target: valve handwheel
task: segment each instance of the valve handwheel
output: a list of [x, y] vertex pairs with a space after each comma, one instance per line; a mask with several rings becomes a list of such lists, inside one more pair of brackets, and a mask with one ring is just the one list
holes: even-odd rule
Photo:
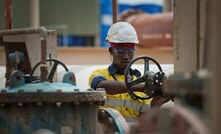
[[[54, 76], [58, 65], [61, 65], [65, 70], [67, 73], [69, 71], [66, 65], [60, 61], [56, 59], [48, 59], [45, 61], [49, 62], [53, 62], [53, 65], [48, 73], [47, 77], [47, 81], [52, 82], [53, 82], [53, 78]], [[41, 62], [38, 62], [33, 68], [30, 73], [30, 77], [29, 78], [32, 83], [33, 81], [33, 75], [37, 68], [38, 67], [40, 66]], [[37, 82], [40, 82], [41, 80], [40, 81], [38, 80]]]
[[[159, 63], [154, 59], [148, 56], [140, 56], [140, 57], [133, 59], [129, 64], [126, 69], [125, 74], [125, 83], [127, 87], [128, 91], [128, 92], [133, 99], [140, 99], [144, 100], [145, 99], [149, 99], [156, 95], [162, 94], [162, 82], [164, 78], [164, 72], [163, 72], [161, 67]], [[143, 76], [140, 77], [134, 80], [129, 81], [129, 74], [130, 69], [133, 64], [134, 63], [138, 61], [139, 60], [144, 60], [144, 72]], [[144, 88], [144, 93], [147, 95], [143, 97], [139, 96], [133, 92], [131, 88], [136, 85], [140, 84], [143, 83], [145, 87]], [[159, 72], [155, 73], [149, 71], [149, 61], [151, 61], [154, 63], [155, 63], [159, 70]]]

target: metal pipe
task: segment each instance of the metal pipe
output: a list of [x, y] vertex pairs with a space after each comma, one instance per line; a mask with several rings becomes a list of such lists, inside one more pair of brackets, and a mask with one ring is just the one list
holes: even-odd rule
[[47, 29], [46, 29], [43, 27], [39, 27], [37, 30], [37, 31], [40, 35], [41, 43], [41, 68], [40, 66], [41, 74], [41, 79], [42, 81], [46, 81], [47, 80], [48, 70], [46, 64], [47, 47], [46, 38], [48, 34], [47, 33]]
[[27, 34], [31, 34], [36, 33], [41, 35], [39, 36], [43, 36], [47, 37], [48, 31], [43, 27], [39, 27], [37, 28], [30, 28], [20, 29], [6, 30], [1, 30], [0, 32], [0, 36], [14, 35]]
[[40, 69], [41, 75], [40, 73], [41, 77], [40, 75], [42, 81], [46, 81], [47, 80], [48, 70], [46, 64], [46, 57], [47, 53], [46, 49], [47, 51], [46, 38], [45, 37], [41, 37], [41, 64]]
[[[6, 0], [4, 1], [5, 9], [5, 28], [8, 29], [12, 29], [13, 27], [13, 21], [12, 16], [13, 18], [12, 11], [12, 0]], [[6, 71], [5, 75], [6, 77], [6, 81], [5, 86], [8, 86], [9, 85], [8, 78], [10, 77], [10, 73], [9, 66], [10, 66], [7, 60], [6, 61]]]
[[117, 17], [118, 11], [117, 4], [117, 0], [112, 0], [112, 16], [113, 24], [117, 22]]
[[31, 18], [30, 22], [31, 20], [31, 27], [38, 27], [39, 25], [39, 0], [31, 0], [30, 2], [31, 6], [30, 4], [31, 9], [30, 13], [31, 12], [30, 18]]
[[206, 99], [208, 99], [206, 103], [207, 109], [208, 112], [211, 117], [211, 122], [210, 122], [213, 128], [211, 128], [214, 132], [215, 133], [221, 133], [220, 121], [221, 119], [220, 113], [221, 113], [220, 101], [221, 87], [220, 79], [221, 69], [221, 62], [220, 58], [221, 54], [220, 52], [221, 48], [221, 40], [220, 36], [221, 32], [221, 25], [220, 27], [221, 19], [218, 14], [221, 12], [221, 7], [220, 9], [221, 1], [219, 0], [209, 0], [207, 4], [207, 15], [206, 32], [206, 46], [209, 46], [208, 53], [208, 63], [207, 65], [209, 69], [212, 73], [212, 77], [208, 84], [208, 88], [207, 86], [208, 91]]
[[13, 16], [12, 12], [13, 14], [12, 7], [12, 0], [5, 0], [4, 3], [5, 1], [4, 5], [5, 3], [5, 28], [8, 29], [12, 29], [13, 27], [13, 18], [12, 20]]
[[196, 35], [196, 39], [197, 37], [196, 42], [196, 63], [197, 61], [196, 66], [197, 70], [201, 69], [200, 68], [200, 34], [201, 30], [200, 32], [201, 28], [200, 30], [201, 25], [200, 20], [200, 0], [197, 0], [196, 5], [197, 3], [196, 8], [196, 24], [197, 22], [196, 28], [196, 32], [197, 30]]
[[131, 10], [126, 10], [120, 14], [118, 16], [118, 21], [124, 21], [129, 23], [132, 25], [133, 25], [137, 32], [139, 41], [139, 46], [151, 48], [162, 47], [172, 47], [173, 45], [173, 31], [172, 33], [173, 27], [173, 12], [168, 12], [157, 14], [149, 14], [137, 9], [129, 9]]

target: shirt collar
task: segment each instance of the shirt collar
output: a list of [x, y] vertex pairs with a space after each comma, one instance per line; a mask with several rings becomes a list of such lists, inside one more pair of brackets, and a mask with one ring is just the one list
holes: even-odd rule
[[[110, 75], [113, 75], [117, 73], [117, 68], [116, 67], [113, 63], [108, 67], [108, 71]], [[134, 69], [134, 70], [130, 68], [130, 72], [133, 73], [131, 74], [137, 76], [135, 77], [140, 77], [141, 74], [140, 73], [137, 69]]]
[[112, 75], [116, 74], [117, 73], [117, 69], [115, 65], [112, 63], [108, 68], [109, 74]]

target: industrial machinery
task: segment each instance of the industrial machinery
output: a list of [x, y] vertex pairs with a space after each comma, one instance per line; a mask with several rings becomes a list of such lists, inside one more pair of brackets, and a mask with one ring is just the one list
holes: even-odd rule
[[[54, 132], [60, 134], [69, 134], [82, 133], [86, 134], [97, 133], [121, 133], [121, 134], [129, 132], [129, 126], [121, 115], [115, 109], [99, 109], [99, 106], [103, 104], [105, 100], [105, 93], [104, 89], [98, 89], [95, 91], [92, 89], [83, 90], [77, 87], [74, 73], [70, 72], [67, 66], [60, 61], [51, 57], [51, 56], [56, 57], [54, 48], [56, 37], [56, 31], [49, 31], [42, 27], [34, 29], [17, 29], [0, 31], [6, 51], [7, 62], [6, 69], [6, 88], [0, 89], [0, 132], [3, 134], [7, 134], [11, 133], [16, 134], [26, 134], [42, 132]], [[66, 72], [63, 76], [62, 82], [57, 82], [56, 77], [56, 69], [60, 64]], [[49, 55], [47, 60], [46, 55]]]
[[146, 13], [141, 10], [137, 9], [128, 9], [118, 15], [118, 21], [124, 21], [130, 23], [136, 29], [139, 41], [138, 47], [152, 48], [161, 48], [163, 47], [172, 48], [173, 44], [173, 18], [173, 12], [167, 12], [163, 13], [151, 14]]
[[[208, 119], [205, 112], [204, 113], [203, 103], [205, 100], [205, 92], [206, 82], [210, 77], [209, 72], [205, 70], [201, 70], [197, 72], [180, 73], [176, 73], [166, 78], [160, 65], [157, 61], [152, 58], [148, 56], [140, 56], [142, 57], [135, 58], [128, 66], [126, 70], [125, 83], [127, 85], [129, 94], [135, 99], [148, 99], [153, 98], [153, 99], [157, 96], [164, 98], [176, 99], [179, 103], [177, 103], [175, 107], [157, 108], [153, 108], [145, 114], [142, 114], [140, 118], [138, 118], [136, 125], [130, 126], [130, 133], [154, 133], [177, 134], [186, 134], [190, 133], [199, 134], [212, 134], [209, 128]], [[139, 78], [133, 81], [128, 81], [127, 76], [130, 67], [132, 67], [134, 63], [139, 61], [144, 60], [144, 71], [143, 75]], [[144, 92], [148, 95], [145, 97], [141, 97], [135, 94], [130, 88], [134, 86], [141, 83], [145, 83], [145, 90]], [[153, 72], [149, 70], [149, 62], [155, 63], [160, 72]]]
[[[7, 61], [6, 75], [7, 79], [6, 88], [0, 89], [0, 133], [5, 134], [11, 133], [16, 134], [26, 134], [40, 132], [37, 130], [49, 130], [59, 134], [65, 134], [82, 133], [86, 134], [97, 133], [118, 133], [122, 134], [145, 133], [188, 134], [186, 133], [203, 134], [210, 134], [209, 123], [204, 113], [202, 104], [205, 97], [205, 82], [210, 78], [210, 74], [206, 71], [190, 72], [179, 74], [175, 74], [166, 78], [160, 65], [157, 61], [150, 57], [145, 56], [136, 58], [129, 64], [128, 68], [135, 62], [140, 59], [144, 60], [144, 73], [141, 77], [134, 81], [128, 81], [126, 77], [127, 90], [134, 99], [146, 99], [151, 97], [168, 95], [178, 100], [176, 106], [171, 108], [153, 108], [147, 113], [142, 114], [135, 123], [128, 124], [118, 112], [112, 109], [99, 109], [99, 105], [103, 105], [105, 98], [105, 91], [102, 89], [82, 91], [76, 84], [75, 77], [61, 61], [57, 60], [54, 48], [56, 45], [56, 32], [52, 32], [48, 31], [43, 28], [36, 29], [31, 29], [9, 30], [1, 31], [0, 35], [3, 36], [3, 41], [5, 45]], [[147, 97], [141, 98], [132, 92], [129, 88], [140, 83], [144, 83], [146, 88]], [[64, 74], [62, 82], [55, 82], [54, 77], [58, 64], [61, 64], [67, 72]], [[157, 66], [160, 72], [151, 72], [149, 69], [149, 61], [153, 61]], [[55, 62], [49, 72], [46, 64], [51, 64], [51, 62]], [[40, 66], [39, 76], [34, 73], [38, 66]], [[47, 60], [47, 55], [51, 55]]]
[[[1, 133], [6, 134], [10, 133], [17, 134], [24, 134], [33, 133], [38, 130], [45, 129], [59, 134], [88, 133], [118, 133], [122, 134], [137, 133], [157, 133], [161, 132], [174, 133], [186, 133], [190, 131], [196, 133], [201, 133], [210, 134], [208, 128], [202, 119], [203, 115], [199, 117], [193, 112], [182, 105], [171, 108], [162, 108], [164, 109], [154, 108], [149, 112], [144, 114], [136, 122], [128, 124], [123, 117], [115, 110], [110, 108], [102, 109], [98, 109], [105, 101], [105, 89], [98, 89], [95, 91], [91, 89], [84, 91], [77, 87], [74, 73], [70, 72], [64, 63], [56, 59], [51, 58], [51, 56], [47, 59], [48, 50], [53, 47], [50, 46], [51, 41], [46, 39], [52, 34], [44, 28], [41, 27], [37, 29], [30, 29], [12, 30], [0, 31], [3, 38], [3, 42], [5, 41], [6, 54], [9, 71], [10, 76], [7, 80], [8, 86], [0, 90], [0, 129]], [[180, 97], [182, 101], [187, 100], [185, 104], [199, 104], [197, 107], [199, 112], [202, 107], [200, 103], [203, 97], [202, 94], [197, 94], [202, 92], [203, 75], [197, 74], [193, 75], [191, 74], [182, 76], [166, 77], [159, 63], [151, 57], [147, 56], [141, 56], [133, 60], [127, 67], [125, 79], [129, 94], [135, 99], [147, 99], [158, 96], [162, 97], [173, 96]], [[144, 71], [136, 81], [128, 81], [127, 76], [129, 68], [136, 62], [143, 59]], [[131, 87], [140, 83], [144, 83], [147, 96], [142, 98], [131, 91]], [[54, 77], [56, 74], [56, 70], [58, 65], [62, 66], [66, 72], [63, 77], [62, 82], [57, 82]], [[39, 49], [40, 53], [35, 53], [29, 44], [34, 38], [39, 45], [35, 50]], [[152, 72], [149, 68], [149, 64], [153, 62], [160, 71]], [[39, 62], [35, 58], [34, 63], [28, 59], [36, 56], [41, 57]], [[192, 87], [191, 94], [187, 91]], [[31, 48], [31, 53], [26, 49]], [[193, 89], [197, 93], [192, 94]], [[54, 31], [52, 36], [56, 35]], [[188, 79], [183, 76], [189, 76]], [[40, 66], [40, 72], [38, 69]]]

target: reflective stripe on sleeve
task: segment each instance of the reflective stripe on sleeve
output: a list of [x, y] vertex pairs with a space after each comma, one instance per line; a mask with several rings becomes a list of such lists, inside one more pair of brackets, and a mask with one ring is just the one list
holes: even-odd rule
[[150, 104], [146, 104], [142, 105], [142, 106], [140, 110], [140, 112], [145, 112], [151, 109], [151, 108]]
[[129, 107], [133, 109], [138, 112], [142, 112], [147, 111], [150, 109], [150, 105], [146, 104], [145, 105], [137, 103], [137, 102], [129, 100], [120, 100], [112, 99], [107, 97], [105, 101], [105, 105], [107, 105], [117, 107]]
[[133, 117], [127, 116], [125, 117], [124, 117], [127, 122], [134, 122], [135, 120], [135, 118]]

